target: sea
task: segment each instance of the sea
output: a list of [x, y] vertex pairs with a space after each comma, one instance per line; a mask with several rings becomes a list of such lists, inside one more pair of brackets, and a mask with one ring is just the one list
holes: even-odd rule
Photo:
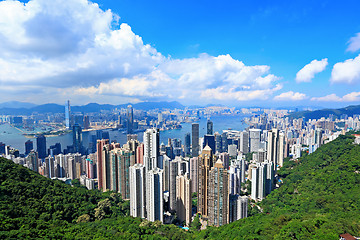
[[[26, 138], [21, 131], [8, 124], [0, 124], [0, 141], [14, 148], [18, 149], [21, 153], [25, 153], [25, 142], [29, 139], [33, 141], [34, 149], [36, 149], [36, 138]], [[242, 120], [248, 115], [222, 115], [220, 116], [212, 116], [210, 119], [213, 123], [214, 132], [222, 133], [225, 130], [231, 129], [240, 131], [245, 129], [247, 126]], [[176, 138], [181, 139], [184, 144], [186, 132], [191, 134], [192, 123], [183, 123], [181, 129], [166, 130], [160, 132], [160, 143], [167, 144], [169, 138]], [[72, 132], [64, 135], [51, 137], [46, 137], [46, 142], [47, 148], [57, 143], [61, 144], [62, 150], [68, 146], [72, 145], [73, 139]], [[115, 141], [121, 144], [125, 144], [127, 140], [127, 135], [117, 130], [102, 130], [104, 131], [108, 131], [110, 136], [110, 141]], [[198, 121], [199, 125], [199, 131], [200, 137], [206, 134], [207, 128], [207, 118], [202, 118]], [[83, 144], [87, 148], [91, 140], [91, 135], [96, 135], [95, 131], [82, 132]], [[142, 132], [138, 134], [138, 140], [142, 142], [143, 136]]]

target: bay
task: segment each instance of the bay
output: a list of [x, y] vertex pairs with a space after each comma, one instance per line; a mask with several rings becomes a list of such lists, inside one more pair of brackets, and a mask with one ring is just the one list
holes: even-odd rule
[[[0, 141], [14, 148], [18, 149], [21, 153], [25, 153], [25, 142], [30, 139], [34, 142], [34, 149], [36, 149], [36, 138], [27, 138], [21, 134], [22, 132], [8, 124], [0, 124]], [[221, 115], [223, 116], [213, 116], [210, 118], [213, 123], [214, 132], [222, 133], [223, 130], [231, 129], [234, 130], [243, 130], [248, 126], [242, 122], [243, 118], [248, 116], [243, 115], [227, 116]], [[186, 132], [191, 134], [192, 123], [183, 123], [181, 129], [168, 130], [160, 132], [160, 142], [166, 145], [168, 141], [168, 138], [176, 138], [181, 139], [183, 144]], [[52, 137], [47, 137], [46, 140], [47, 148], [56, 143], [60, 143], [63, 149], [72, 144], [73, 140], [72, 134], [70, 133], [64, 135]], [[122, 145], [127, 142], [127, 136], [120, 131], [102, 130], [104, 131], [108, 131], [110, 136], [110, 140], [118, 142]], [[198, 121], [199, 125], [199, 131], [200, 137], [206, 134], [207, 129], [207, 118], [202, 118]], [[88, 147], [91, 140], [91, 135], [95, 135], [95, 131], [90, 131], [86, 132], [83, 132], [83, 146]], [[142, 141], [143, 137], [143, 133], [138, 133], [138, 140]]]

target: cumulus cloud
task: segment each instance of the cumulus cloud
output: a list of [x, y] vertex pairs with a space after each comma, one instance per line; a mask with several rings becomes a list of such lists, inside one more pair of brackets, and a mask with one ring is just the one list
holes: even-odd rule
[[298, 101], [303, 100], [307, 98], [306, 94], [297, 92], [290, 91], [288, 92], [281, 93], [281, 94], [274, 97], [274, 100], [281, 101]]
[[321, 97], [315, 97], [311, 98], [312, 101], [316, 101], [331, 102], [351, 102], [360, 101], [360, 92], [353, 92], [348, 94], [347, 94], [342, 97], [337, 96], [336, 94], [332, 94]]
[[316, 60], [311, 61], [311, 62], [303, 67], [296, 75], [296, 82], [312, 82], [310, 81], [314, 78], [315, 74], [319, 73], [325, 70], [325, 69], [328, 64], [328, 60], [329, 59], [325, 58], [320, 61]]
[[349, 59], [343, 62], [336, 63], [333, 67], [330, 81], [333, 83], [346, 83], [350, 84], [355, 83], [359, 83], [360, 81], [360, 55], [357, 56], [357, 57], [353, 59]]
[[360, 33], [357, 33], [354, 37], [350, 38], [350, 40], [348, 41], [349, 47], [348, 45], [347, 51], [355, 52], [359, 50], [360, 48]]
[[164, 56], [149, 44], [145, 44], [140, 36], [135, 34], [127, 23], [119, 23], [119, 17], [110, 10], [104, 11], [95, 3], [85, 0], [31, 0], [25, 4], [18, 1], [5, 0], [0, 2], [0, 84], [6, 87], [10, 95], [3, 94], [2, 98], [6, 99], [17, 94], [25, 99], [46, 99], [50, 99], [54, 102], [69, 98], [75, 98], [81, 100], [94, 98], [118, 101], [122, 99], [138, 101], [146, 99], [191, 99], [191, 101], [233, 98], [242, 101], [258, 99], [267, 99], [282, 87], [278, 82], [280, 78], [270, 73], [270, 67], [265, 65], [248, 66], [228, 55], [211, 56], [205, 53], [194, 58], [176, 59]]

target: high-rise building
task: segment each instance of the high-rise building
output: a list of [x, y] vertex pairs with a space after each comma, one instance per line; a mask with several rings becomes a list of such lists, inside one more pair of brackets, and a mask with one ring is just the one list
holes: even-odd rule
[[215, 133], [215, 153], [219, 152], [223, 152], [222, 149], [222, 138], [220, 134], [219, 133]]
[[180, 221], [181, 222], [185, 221], [186, 225], [190, 226], [192, 214], [192, 200], [191, 193], [192, 195], [191, 184], [191, 180], [188, 175], [189, 174], [185, 174], [176, 177], [176, 210], [177, 216]]
[[198, 184], [199, 186], [198, 177], [198, 157], [193, 157], [195, 158], [190, 158], [190, 178], [192, 182], [192, 186], [191, 188], [192, 192], [198, 193]]
[[229, 211], [228, 206], [229, 199], [228, 186], [228, 172], [224, 167], [222, 161], [219, 159], [210, 170], [208, 200], [208, 224], [214, 226], [221, 226], [227, 224], [228, 222]]
[[87, 116], [84, 116], [84, 129], [89, 129], [90, 127], [90, 121], [89, 116], [85, 115]]
[[47, 155], [46, 152], [47, 147], [46, 149], [46, 137], [43, 135], [38, 135], [36, 138], [37, 148], [38, 156], [40, 159], [44, 159]]
[[146, 183], [146, 201], [147, 219], [150, 221], [154, 221], [158, 220], [162, 222], [163, 222], [163, 170], [160, 169], [156, 167], [155, 168], [150, 170], [147, 172]]
[[229, 222], [233, 222], [243, 218], [247, 218], [248, 200], [247, 196], [231, 195], [230, 194], [229, 207]]
[[205, 135], [204, 138], [203, 145], [203, 149], [207, 144], [211, 149], [214, 154], [216, 152], [215, 137], [214, 135]]
[[230, 165], [228, 173], [229, 173], [229, 194], [235, 195], [241, 193], [241, 170], [239, 166], [234, 162]]
[[109, 140], [107, 139], [103, 139], [101, 140], [97, 140], [97, 150], [96, 154], [97, 158], [97, 169], [98, 185], [98, 189], [103, 189], [103, 164], [104, 160], [103, 157], [103, 150], [104, 146], [109, 144]]
[[71, 125], [71, 116], [70, 101], [68, 100], [65, 105], [65, 124], [67, 129], [70, 129]]
[[273, 171], [272, 166], [273, 162], [266, 161], [262, 163], [257, 163], [256, 166], [252, 167], [251, 182], [252, 180], [251, 187], [251, 198], [261, 200], [265, 198], [265, 196], [271, 192], [273, 183]]
[[132, 105], [128, 105], [127, 110], [127, 133], [129, 134], [133, 133], [133, 127], [134, 123], [133, 114], [133, 109]]
[[151, 128], [153, 129], [147, 129], [144, 133], [143, 142], [144, 140], [144, 164], [147, 172], [148, 171], [154, 169], [157, 167], [160, 167], [160, 162], [159, 164], [160, 159], [159, 140], [159, 129]]
[[207, 145], [203, 150], [201, 154], [198, 158], [198, 183], [199, 181], [198, 190], [198, 211], [202, 216], [206, 218], [208, 215], [208, 201], [209, 179], [209, 174], [210, 170], [213, 165], [213, 154], [211, 148]]
[[221, 145], [222, 147], [222, 151], [220, 152], [226, 152], [228, 149], [228, 137], [226, 132], [223, 132], [221, 135], [221, 139], [222, 143]]
[[39, 170], [38, 167], [39, 169], [38, 158], [38, 153], [33, 150], [31, 150], [27, 156], [26, 159], [26, 163], [28, 168], [36, 172], [40, 171]]
[[119, 191], [121, 194], [123, 199], [129, 199], [130, 197], [130, 187], [129, 172], [129, 168], [131, 165], [131, 157], [133, 156], [133, 152], [127, 149], [122, 149], [118, 151], [117, 150], [118, 164], [118, 177]]
[[146, 196], [145, 185], [145, 169], [144, 165], [140, 164], [136, 164], [133, 166], [129, 167], [130, 192], [130, 215], [134, 217], [138, 217], [145, 218], [146, 216], [146, 204], [145, 206], [146, 201], [145, 196]]
[[236, 157], [237, 155], [237, 145], [235, 144], [232, 144], [228, 145], [228, 153], [230, 157]]
[[184, 174], [186, 171], [186, 162], [184, 161], [180, 158], [176, 158], [176, 159], [169, 162], [169, 182], [170, 210], [175, 211], [176, 211], [176, 195], [177, 197], [176, 188], [177, 190], [176, 182], [177, 184], [176, 180], [177, 176]]
[[276, 170], [277, 166], [281, 166], [283, 165], [284, 151], [284, 134], [280, 133], [278, 129], [272, 129], [272, 130], [268, 132], [268, 142], [267, 155], [267, 159], [273, 163], [274, 170]]
[[185, 136], [185, 147], [184, 145], [185, 156], [190, 156], [191, 144], [191, 140], [190, 133], [186, 133]]
[[55, 173], [54, 168], [55, 167], [54, 164], [54, 158], [50, 156], [45, 158], [45, 176], [49, 178], [53, 178], [55, 174], [53, 173]]
[[192, 157], [197, 157], [199, 154], [199, 124], [197, 123], [193, 123], [192, 126]]
[[259, 129], [251, 129], [249, 130], [250, 144], [250, 152], [257, 152], [259, 150], [260, 146], [260, 138], [261, 130]]
[[[208, 118], [207, 125], [207, 135], [213, 135], [213, 122], [209, 119]], [[212, 150], [215, 151], [215, 149]]]
[[144, 163], [144, 145], [145, 144], [141, 143], [137, 146], [136, 151], [136, 163], [141, 164], [143, 165]]
[[73, 127], [73, 145], [74, 153], [82, 153], [82, 129], [80, 125], [76, 123]]
[[240, 133], [239, 149], [241, 153], [247, 154], [249, 151], [249, 133], [246, 131], [244, 131]]
[[33, 141], [29, 140], [28, 139], [25, 143], [25, 155], [28, 155], [29, 154], [32, 149], [33, 151]]

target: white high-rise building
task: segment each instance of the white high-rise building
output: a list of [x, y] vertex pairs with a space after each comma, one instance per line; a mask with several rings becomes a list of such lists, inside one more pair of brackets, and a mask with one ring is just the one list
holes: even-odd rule
[[273, 163], [274, 170], [276, 170], [276, 169], [279, 164], [280, 168], [283, 164], [284, 152], [284, 133], [281, 132], [277, 129], [272, 129], [272, 130], [268, 132], [268, 142], [267, 155], [267, 159]]
[[234, 195], [230, 195], [229, 210], [229, 222], [233, 222], [243, 218], [246, 218], [247, 216], [248, 204], [248, 197], [244, 196]]
[[272, 168], [273, 163], [268, 161], [264, 161], [266, 162], [258, 163], [252, 167], [252, 177], [251, 182], [252, 180], [251, 191], [251, 198], [260, 200], [264, 199], [266, 195], [270, 193], [272, 191], [273, 185], [274, 172], [273, 167]]
[[158, 163], [160, 162], [160, 151], [159, 146], [160, 148], [159, 139], [159, 129], [153, 128], [151, 129], [147, 129], [144, 133], [143, 142], [144, 140], [144, 164], [147, 172], [148, 171], [154, 169], [161, 166], [162, 164]]
[[255, 200], [256, 198], [257, 200], [258, 193], [258, 189], [259, 175], [259, 171], [258, 166], [253, 166], [251, 170], [251, 198]]
[[250, 142], [250, 152], [257, 152], [259, 150], [260, 146], [260, 140], [261, 130], [259, 129], [251, 129], [249, 130]]
[[162, 222], [163, 222], [163, 170], [162, 170], [158, 168], [155, 168], [147, 172], [146, 185], [146, 201], [147, 219], [150, 221], [154, 221], [158, 220]]
[[229, 173], [229, 194], [236, 195], [236, 194], [240, 194], [241, 190], [241, 170], [239, 166], [234, 162], [230, 165], [228, 173]]
[[128, 168], [130, 169], [129, 170], [130, 190], [130, 215], [134, 217], [138, 217], [145, 218], [146, 216], [145, 198], [146, 194], [145, 189], [145, 169], [144, 165], [140, 164], [136, 164]]

